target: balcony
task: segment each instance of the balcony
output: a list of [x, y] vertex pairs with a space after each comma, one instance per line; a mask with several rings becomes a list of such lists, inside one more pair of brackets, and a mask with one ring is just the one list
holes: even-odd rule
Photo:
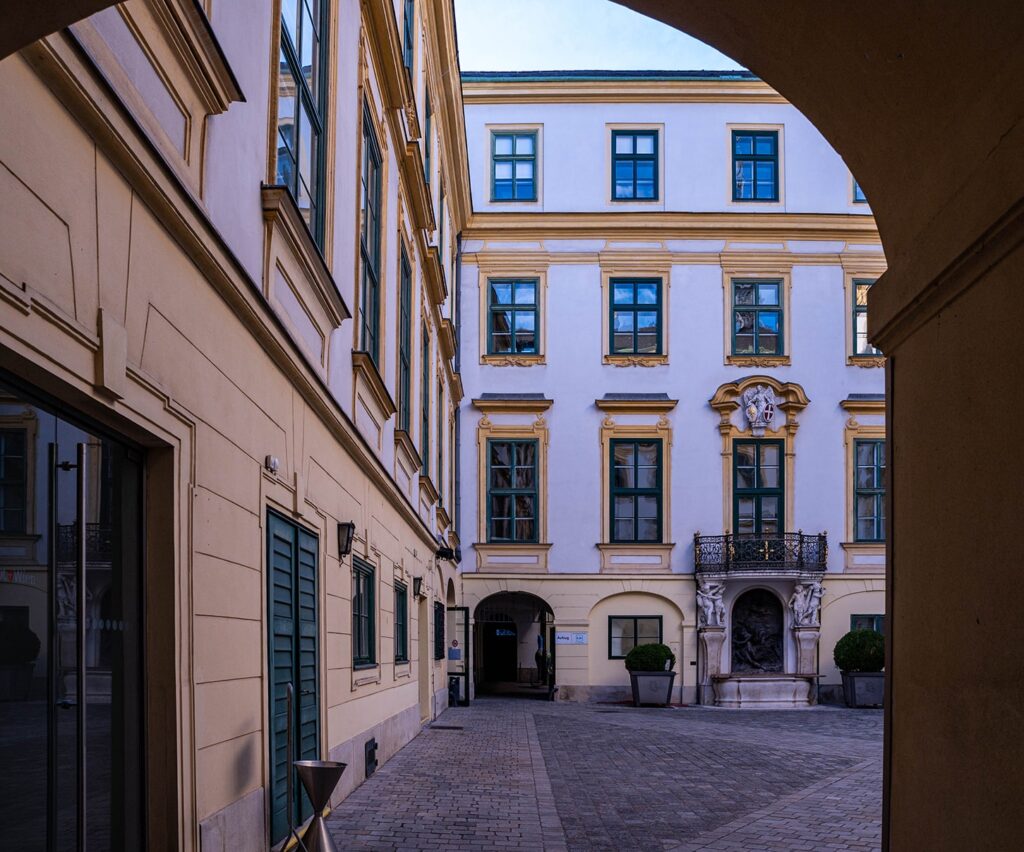
[[819, 575], [826, 570], [828, 553], [827, 537], [824, 533], [809, 535], [799, 532], [767, 534], [730, 534], [719, 536], [703, 536], [698, 533], [694, 535], [695, 558], [695, 570], [697, 574], [722, 576], [753, 575], [788, 577]]

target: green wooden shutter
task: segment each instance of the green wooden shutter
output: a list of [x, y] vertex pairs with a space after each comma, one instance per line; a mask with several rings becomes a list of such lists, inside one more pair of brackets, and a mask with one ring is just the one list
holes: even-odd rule
[[[318, 540], [315, 536], [273, 513], [268, 513], [267, 534], [268, 548], [269, 656], [271, 720], [270, 750], [272, 763], [270, 791], [272, 843], [283, 839], [287, 833], [287, 683], [294, 686], [293, 759], [318, 759], [318, 688], [316, 580], [318, 557]], [[297, 824], [312, 814], [311, 805], [295, 778], [293, 816]]]

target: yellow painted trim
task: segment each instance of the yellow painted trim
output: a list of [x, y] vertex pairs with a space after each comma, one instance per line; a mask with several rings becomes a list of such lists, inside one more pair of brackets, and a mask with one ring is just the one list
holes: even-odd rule
[[[727, 123], [725, 128], [727, 179], [725, 200], [728, 207], [734, 209], [770, 210], [784, 208], [786, 197], [785, 170], [785, 125], [781, 123]], [[733, 197], [734, 180], [732, 134], [733, 130], [748, 131], [770, 131], [778, 133], [778, 198], [774, 201], [736, 201]]]
[[880, 263], [863, 262], [857, 263], [856, 258], [850, 259], [844, 258], [844, 291], [846, 342], [846, 365], [867, 368], [876, 368], [885, 367], [885, 355], [875, 355], [859, 356], [854, 354], [853, 315], [854, 280], [870, 278], [876, 280], [885, 270], [884, 261]]
[[[516, 263], [514, 258], [503, 258], [499, 261], [490, 259], [478, 267], [479, 311], [479, 364], [504, 367], [509, 366], [525, 367], [546, 364], [547, 298], [547, 267], [528, 263]], [[489, 284], [492, 279], [507, 279], [511, 278], [532, 279], [537, 280], [537, 304], [539, 327], [537, 331], [537, 353], [527, 354], [512, 353], [488, 354], [488, 317], [489, 309], [488, 298]]]
[[[537, 510], [538, 542], [540, 546], [548, 544], [548, 456], [549, 433], [545, 417], [539, 412], [532, 424], [496, 424], [491, 421], [489, 414], [485, 412], [477, 424], [477, 451], [478, 461], [477, 474], [478, 504], [476, 545], [487, 544], [487, 443], [489, 439], [537, 439], [538, 448], [537, 469], [537, 487], [538, 503]], [[534, 547], [539, 545], [522, 545], [524, 547]]]
[[[846, 422], [844, 430], [845, 482], [845, 534], [842, 546], [845, 552], [845, 567], [863, 571], [864, 566], [855, 564], [855, 557], [862, 554], [885, 555], [885, 542], [855, 542], [854, 518], [855, 444], [856, 439], [886, 440], [886, 429], [884, 421], [885, 409], [885, 402], [873, 400], [842, 400], [839, 405], [851, 415]], [[883, 418], [881, 423], [863, 424], [858, 421], [858, 415]], [[884, 570], [884, 562], [880, 569]]]
[[[485, 123], [484, 128], [485, 132], [482, 143], [484, 147], [483, 162], [487, 164], [486, 181], [486, 189], [483, 203], [492, 208], [515, 210], [543, 210], [544, 171], [543, 166], [543, 145], [544, 123]], [[494, 132], [501, 133], [531, 132], [536, 134], [534, 171], [535, 193], [536, 198], [532, 201], [512, 201], [506, 200], [494, 201], [491, 197], [493, 189], [493, 161], [492, 136]]]
[[[661, 252], [652, 257], [630, 252], [619, 253], [604, 251], [598, 254], [601, 265], [602, 332], [602, 364], [620, 367], [650, 367], [669, 364], [671, 322], [670, 317], [671, 261]], [[662, 352], [656, 355], [632, 354], [611, 354], [610, 349], [610, 314], [611, 278], [659, 278], [661, 282]]]
[[[723, 326], [723, 355], [725, 364], [742, 367], [767, 367], [788, 366], [791, 362], [791, 328], [793, 321], [791, 306], [792, 266], [788, 264], [758, 266], [744, 263], [734, 263], [727, 265], [723, 262], [722, 278], [724, 319]], [[783, 353], [779, 355], [733, 355], [731, 351], [733, 339], [733, 289], [732, 284], [734, 280], [760, 280], [778, 282], [782, 285], [781, 302], [783, 326]]]
[[595, 81], [565, 80], [545, 82], [523, 82], [511, 80], [494, 82], [464, 82], [462, 88], [464, 101], [468, 105], [520, 103], [533, 104], [566, 103], [762, 103], [787, 104], [787, 100], [767, 84], [759, 80], [729, 81], [677, 81], [655, 80], [621, 81]]
[[[610, 443], [612, 439], [627, 438], [654, 438], [662, 441], [662, 541], [654, 546], [672, 546], [671, 525], [672, 466], [671, 461], [672, 429], [665, 411], [652, 411], [650, 417], [658, 415], [654, 423], [623, 425], [615, 422], [611, 412], [606, 411], [599, 433], [602, 479], [600, 498], [601, 520], [601, 540], [597, 546], [608, 545], [611, 552], [622, 545], [633, 552], [642, 553], [644, 548], [653, 545], [612, 544], [610, 526], [611, 465], [610, 460]], [[627, 413], [638, 414], [637, 409], [630, 409]], [[606, 561], [602, 551], [602, 565]]]
[[602, 574], [672, 574], [671, 557], [675, 543], [638, 544], [601, 543], [596, 545], [600, 553], [600, 569]]
[[765, 429], [765, 438], [783, 439], [785, 456], [785, 522], [787, 526], [793, 524], [795, 509], [795, 438], [799, 426], [798, 415], [810, 402], [802, 386], [796, 383], [783, 383], [771, 376], [753, 375], [738, 381], [721, 385], [708, 403], [720, 416], [718, 427], [721, 436], [723, 532], [732, 533], [733, 486], [732, 477], [733, 442], [737, 439], [747, 439], [752, 437], [748, 426], [741, 428], [733, 424], [733, 417], [740, 407], [742, 392], [752, 385], [768, 385], [776, 392], [778, 409], [785, 414], [785, 421], [778, 424], [775, 429]]
[[506, 572], [510, 571], [532, 573], [547, 573], [549, 569], [548, 555], [552, 544], [493, 544], [477, 543], [472, 546], [476, 552], [476, 571], [485, 573]]
[[596, 399], [594, 405], [599, 409], [609, 414], [664, 414], [674, 409], [678, 403], [678, 399], [669, 399], [665, 400], [659, 399]]

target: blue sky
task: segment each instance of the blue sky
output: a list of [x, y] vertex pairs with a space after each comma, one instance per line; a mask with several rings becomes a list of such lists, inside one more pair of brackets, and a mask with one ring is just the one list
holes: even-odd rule
[[455, 0], [461, 67], [463, 71], [508, 70], [626, 69], [630, 70], [735, 69], [743, 66], [696, 39], [608, 0]]

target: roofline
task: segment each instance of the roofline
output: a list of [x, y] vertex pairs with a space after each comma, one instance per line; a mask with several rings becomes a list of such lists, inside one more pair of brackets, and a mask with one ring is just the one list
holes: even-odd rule
[[673, 81], [761, 81], [753, 72], [741, 69], [721, 70], [541, 70], [519, 71], [468, 71], [460, 73], [463, 83], [493, 83], [586, 81], [593, 82], [616, 81], [648, 81], [652, 80]]

